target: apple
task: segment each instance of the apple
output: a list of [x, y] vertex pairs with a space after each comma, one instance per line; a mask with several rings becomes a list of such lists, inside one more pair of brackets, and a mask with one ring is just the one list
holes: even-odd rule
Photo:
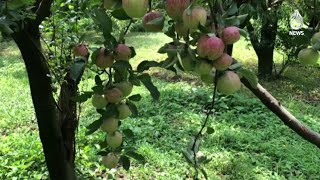
[[227, 95], [229, 95], [237, 91], [241, 88], [241, 82], [239, 77], [235, 72], [231, 71], [227, 71], [220, 77], [219, 78], [217, 84], [217, 90], [221, 93]]
[[123, 94], [119, 89], [114, 87], [115, 88], [107, 89], [105, 95], [105, 99], [108, 101], [106, 102], [113, 103], [118, 103], [122, 100], [123, 96]]
[[92, 97], [92, 104], [95, 108], [100, 109], [105, 108], [108, 103], [105, 98], [104, 95], [96, 94], [95, 93]]
[[224, 28], [222, 34], [222, 39], [224, 42], [224, 43], [228, 45], [236, 43], [240, 38], [240, 33], [239, 28], [234, 26], [229, 26], [231, 27]]
[[148, 0], [122, 0], [122, 6], [127, 15], [132, 18], [140, 18], [144, 16], [148, 9]]
[[201, 57], [205, 57], [209, 54], [208, 53], [207, 41], [210, 37], [206, 35], [204, 35], [200, 37], [197, 42], [197, 54]]
[[162, 31], [162, 30], [164, 26], [164, 20], [165, 20], [162, 14], [158, 11], [152, 11], [154, 12], [150, 12], [146, 14], [145, 14], [142, 20], [143, 25], [144, 29], [148, 32], [157, 32]]
[[315, 33], [312, 37], [311, 42], [313, 44], [317, 44], [315, 43], [320, 42], [320, 32]]
[[115, 49], [115, 54], [116, 52], [115, 58], [116, 60], [120, 60], [129, 61], [129, 58], [130, 60], [132, 54], [131, 50], [127, 45], [123, 44], [118, 44], [118, 45]]
[[81, 57], [79, 56], [86, 57], [89, 55], [89, 51], [88, 50], [87, 45], [86, 45], [82, 43], [81, 44], [77, 44], [73, 49], [73, 54], [74, 52], [75, 57]]
[[122, 134], [120, 132], [116, 131], [116, 132], [112, 134], [108, 134], [107, 138], [106, 139], [108, 145], [112, 148], [116, 148], [120, 146], [122, 142]]
[[302, 49], [298, 54], [298, 58], [301, 63], [305, 65], [312, 65], [316, 64], [319, 58], [319, 54], [318, 51], [315, 50], [311, 48], [304, 48], [306, 49]]
[[215, 68], [216, 69], [220, 71], [224, 71], [224, 70], [228, 69], [228, 67], [232, 64], [233, 60], [231, 56], [225, 53], [221, 56], [221, 57], [214, 61], [213, 60], [213, 65]]
[[206, 50], [208, 59], [211, 60], [215, 60], [221, 56], [223, 55], [224, 51], [225, 45], [221, 39], [217, 37], [210, 37], [206, 42], [206, 48], [209, 48], [207, 49]]
[[102, 160], [102, 164], [107, 168], [109, 169], [116, 168], [118, 164], [119, 160], [118, 156], [115, 153], [111, 152], [109, 153], [105, 156], [103, 156]]
[[186, 57], [182, 57], [181, 59], [182, 63], [181, 61], [182, 64], [181, 64], [185, 72], [186, 71], [193, 71], [195, 67], [195, 63], [196, 64], [192, 59], [190, 56], [184, 56]]
[[114, 61], [114, 59], [112, 55], [109, 51], [104, 48], [102, 48], [98, 51], [100, 52], [97, 54], [96, 60], [95, 64], [96, 62], [97, 67], [104, 69], [112, 66]]
[[133, 89], [133, 84], [131, 82], [127, 81], [123, 81], [116, 83], [114, 86], [119, 89], [122, 93], [124, 97], [125, 97], [131, 94], [131, 93]]
[[118, 128], [118, 126], [119, 120], [115, 118], [111, 117], [106, 119], [105, 119], [100, 127], [102, 131], [104, 131], [110, 134], [115, 132]]
[[119, 119], [124, 119], [132, 115], [132, 113], [128, 105], [124, 103], [123, 103], [119, 105], [118, 104], [117, 110], [118, 108], [119, 115]]
[[210, 63], [205, 60], [201, 60], [201, 61], [196, 62], [195, 71], [197, 73], [200, 75], [205, 75], [210, 73], [213, 67], [211, 63]]
[[205, 9], [203, 7], [197, 6], [195, 7], [193, 7], [185, 9], [183, 13], [183, 22], [186, 27], [190, 29], [198, 29], [200, 23], [203, 26], [205, 26], [207, 18], [207, 14]]
[[184, 11], [190, 4], [190, 0], [166, 0], [165, 3], [165, 8], [168, 16], [174, 20], [176, 21], [180, 21], [182, 20], [182, 16]]

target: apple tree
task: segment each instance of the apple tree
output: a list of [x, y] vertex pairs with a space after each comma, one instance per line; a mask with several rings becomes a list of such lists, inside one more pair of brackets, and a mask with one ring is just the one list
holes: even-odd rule
[[[198, 154], [205, 128], [209, 132], [213, 130], [206, 126], [215, 104], [217, 92], [227, 95], [233, 94], [244, 85], [258, 97], [262, 103], [278, 116], [284, 123], [306, 140], [320, 147], [320, 135], [306, 127], [280, 104], [270, 93], [259, 84], [255, 75], [243, 67], [240, 62], [227, 53], [227, 46], [235, 43], [239, 40], [241, 35], [246, 36], [246, 32], [238, 27], [246, 19], [247, 14], [242, 14], [236, 1], [228, 0], [203, 1], [175, 0], [157, 1], [153, 3], [147, 0], [133, 0], [75, 1], [31, 0], [25, 1], [12, 0], [8, 1], [0, 1], [0, 31], [13, 38], [19, 48], [27, 70], [33, 102], [39, 128], [39, 133], [48, 169], [51, 179], [76, 179], [74, 163], [75, 153], [75, 131], [78, 125], [77, 112], [77, 103], [83, 102], [90, 99], [100, 118], [89, 125], [87, 135], [94, 133], [104, 133], [107, 138], [100, 140], [103, 150], [98, 154], [102, 156], [102, 163], [107, 168], [116, 168], [120, 162], [125, 169], [130, 169], [130, 157], [143, 161], [143, 155], [137, 153], [129, 147], [125, 147], [124, 141], [130, 140], [132, 133], [129, 129], [120, 131], [121, 121], [129, 117], [138, 115], [138, 110], [135, 103], [141, 99], [140, 95], [133, 92], [133, 86], [146, 86], [154, 100], [160, 99], [160, 93], [146, 70], [152, 67], [158, 67], [178, 73], [182, 71], [193, 73], [210, 86], [213, 86], [212, 101], [206, 108], [206, 118], [197, 134], [193, 137], [183, 153], [187, 161], [194, 169], [196, 179], [200, 171], [206, 178], [207, 174], [203, 165], [209, 161], [205, 155]], [[133, 68], [130, 63], [130, 59], [136, 55], [135, 49], [126, 44], [125, 38], [131, 26], [137, 19], [142, 19], [142, 24], [146, 31], [153, 32], [162, 31], [166, 20], [168, 27], [164, 33], [173, 40], [169, 43], [164, 45], [157, 52], [168, 55], [164, 61], [145, 60], [140, 63], [137, 68]], [[315, 34], [310, 47], [301, 51], [298, 58], [305, 64], [313, 64], [318, 62], [320, 45], [319, 35]], [[78, 27], [86, 29], [89, 25], [102, 33], [103, 40], [98, 48], [93, 48], [82, 42], [82, 37]], [[90, 92], [79, 92], [77, 86], [87, 68], [95, 73], [95, 84]], [[123, 22], [128, 25], [120, 32], [115, 32], [113, 27], [116, 22]], [[80, 20], [84, 17], [91, 17], [94, 22], [93, 26]], [[56, 84], [60, 89], [59, 98], [54, 98]], [[58, 29], [56, 23], [63, 23]], [[66, 25], [62, 22], [71, 22]]]

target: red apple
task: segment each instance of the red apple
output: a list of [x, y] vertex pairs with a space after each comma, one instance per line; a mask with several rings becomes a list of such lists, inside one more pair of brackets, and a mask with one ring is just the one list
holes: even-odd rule
[[112, 55], [109, 51], [104, 48], [101, 48], [98, 54], [97, 53], [96, 61], [97, 62], [95, 62], [98, 67], [104, 69], [112, 66], [114, 61], [114, 59]]
[[190, 0], [166, 0], [165, 8], [166, 8], [167, 15], [171, 18], [176, 21], [180, 21], [182, 20], [182, 16], [184, 11], [190, 4]]
[[88, 50], [87, 45], [83, 44], [78, 44], [73, 48], [73, 52], [76, 57], [82, 56], [83, 57], [87, 57], [89, 55], [89, 51]]
[[162, 31], [164, 24], [164, 18], [162, 14], [158, 11], [152, 11], [154, 12], [150, 12], [146, 14], [145, 14], [142, 20], [143, 25], [144, 29], [148, 32], [157, 32]]
[[232, 64], [233, 60], [231, 56], [225, 53], [223, 55], [213, 62], [213, 66], [216, 67], [214, 68], [220, 71], [224, 71], [224, 70], [228, 69], [228, 67]]
[[120, 60], [129, 61], [130, 57], [131, 59], [131, 54], [132, 54], [131, 50], [127, 45], [123, 44], [118, 44], [118, 45], [115, 50], [116, 53], [115, 58], [116, 60]]
[[229, 26], [231, 27], [224, 28], [222, 34], [222, 38], [224, 42], [224, 43], [228, 45], [233, 44], [239, 40], [240, 38], [240, 33], [239, 28], [234, 26]]

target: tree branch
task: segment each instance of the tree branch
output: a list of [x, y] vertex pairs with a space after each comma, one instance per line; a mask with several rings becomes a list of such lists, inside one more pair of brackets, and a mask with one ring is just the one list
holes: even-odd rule
[[41, 2], [37, 1], [37, 3], [39, 3], [38, 7], [35, 13], [36, 13], [36, 19], [34, 21], [35, 25], [37, 25], [41, 24], [41, 23], [46, 17], [50, 16], [51, 11], [50, 10], [51, 6], [53, 2], [53, 0], [42, 0]]
[[258, 84], [256, 88], [252, 87], [248, 80], [244, 78], [240, 79], [244, 85], [254, 94], [258, 97], [263, 104], [282, 120], [284, 123], [286, 125], [298, 134], [304, 139], [320, 148], [320, 134], [312, 130], [308, 127], [303, 124], [295, 117], [284, 107], [264, 88], [259, 84]]

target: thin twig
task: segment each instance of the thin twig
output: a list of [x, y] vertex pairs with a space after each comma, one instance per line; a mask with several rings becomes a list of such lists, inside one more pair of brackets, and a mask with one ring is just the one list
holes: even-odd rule
[[207, 114], [205, 121], [200, 130], [197, 134], [194, 141], [192, 148], [192, 150], [194, 154], [194, 162], [195, 167], [197, 167], [197, 163], [196, 156], [195, 146], [197, 142], [202, 134], [202, 132], [206, 126], [213, 109], [214, 108], [215, 98], [217, 94], [217, 90], [218, 76], [218, 71], [215, 72], [214, 83], [214, 88], [212, 100], [211, 105], [208, 112], [206, 112], [206, 116]]

